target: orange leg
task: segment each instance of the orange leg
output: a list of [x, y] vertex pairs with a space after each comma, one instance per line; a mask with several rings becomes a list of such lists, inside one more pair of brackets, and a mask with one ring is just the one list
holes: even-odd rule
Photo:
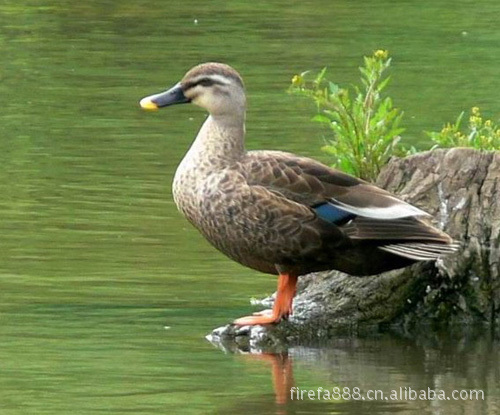
[[297, 276], [286, 273], [281, 273], [278, 278], [278, 284], [277, 295], [273, 307], [272, 312], [267, 313], [265, 312], [257, 313], [252, 316], [248, 316], [240, 318], [234, 321], [233, 324], [241, 326], [248, 325], [262, 325], [275, 323], [279, 322], [282, 318], [286, 317], [292, 313], [292, 303], [296, 292]]

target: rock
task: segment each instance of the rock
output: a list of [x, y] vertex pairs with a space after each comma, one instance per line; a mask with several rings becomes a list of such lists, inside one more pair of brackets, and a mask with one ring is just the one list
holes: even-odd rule
[[[369, 277], [354, 277], [335, 271], [312, 274], [299, 278], [298, 293], [294, 302], [294, 314], [288, 320], [271, 327], [251, 327], [244, 330], [247, 348], [271, 347], [331, 337], [340, 333], [358, 333], [378, 330], [382, 327], [402, 331], [469, 325], [497, 325], [499, 321], [500, 291], [500, 152], [485, 152], [463, 148], [431, 150], [402, 159], [392, 159], [378, 177], [377, 184], [412, 204], [430, 213], [434, 219], [434, 225], [445, 231], [462, 244], [459, 252], [435, 262], [419, 263], [407, 268]], [[241, 335], [231, 325], [218, 330], [212, 341], [220, 346], [222, 338], [228, 344]]]

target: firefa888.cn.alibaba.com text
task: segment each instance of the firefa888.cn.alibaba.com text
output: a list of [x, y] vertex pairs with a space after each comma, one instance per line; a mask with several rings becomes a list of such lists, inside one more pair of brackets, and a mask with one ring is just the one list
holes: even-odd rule
[[414, 389], [408, 386], [394, 389], [385, 392], [381, 390], [369, 390], [363, 391], [357, 387], [350, 388], [348, 387], [339, 388], [341, 387], [325, 388], [319, 387], [316, 389], [303, 389], [296, 387], [290, 388], [290, 400], [323, 400], [346, 401], [352, 400], [365, 401], [414, 401], [418, 400], [425, 401], [440, 400], [438, 401], [469, 400], [484, 400], [484, 390], [470, 390], [466, 389], [460, 390], [453, 390], [448, 392], [440, 389]]

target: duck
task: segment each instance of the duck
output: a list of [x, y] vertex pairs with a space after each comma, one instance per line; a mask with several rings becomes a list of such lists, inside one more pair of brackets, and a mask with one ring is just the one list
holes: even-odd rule
[[420, 261], [433, 261], [456, 250], [457, 246], [449, 235], [428, 223], [429, 214], [383, 189], [312, 159], [287, 152], [266, 150], [246, 151], [245, 144], [246, 93], [243, 79], [235, 69], [224, 63], [210, 62], [197, 65], [188, 71], [181, 80], [166, 91], [147, 96], [140, 100], [140, 107], [147, 110], [156, 110], [178, 104], [191, 103], [206, 110], [209, 114], [174, 174], [172, 192], [176, 206], [185, 217], [214, 247], [233, 260], [256, 271], [277, 276], [278, 282], [273, 308], [236, 319], [233, 323], [238, 326], [269, 325], [288, 318], [292, 313], [298, 278], [319, 271], [336, 270], [354, 276], [363, 277], [409, 266]]

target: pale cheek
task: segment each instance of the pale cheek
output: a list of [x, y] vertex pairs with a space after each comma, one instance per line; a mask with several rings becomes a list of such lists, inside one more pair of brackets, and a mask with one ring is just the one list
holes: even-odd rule
[[203, 107], [207, 108], [209, 103], [209, 100], [208, 100], [206, 95], [204, 94], [200, 94], [202, 95], [198, 95], [192, 102], [197, 105]]
[[222, 109], [223, 105], [223, 100], [217, 97], [211, 96], [207, 94], [202, 94], [193, 99], [192, 103], [206, 109], [212, 113], [217, 113]]

